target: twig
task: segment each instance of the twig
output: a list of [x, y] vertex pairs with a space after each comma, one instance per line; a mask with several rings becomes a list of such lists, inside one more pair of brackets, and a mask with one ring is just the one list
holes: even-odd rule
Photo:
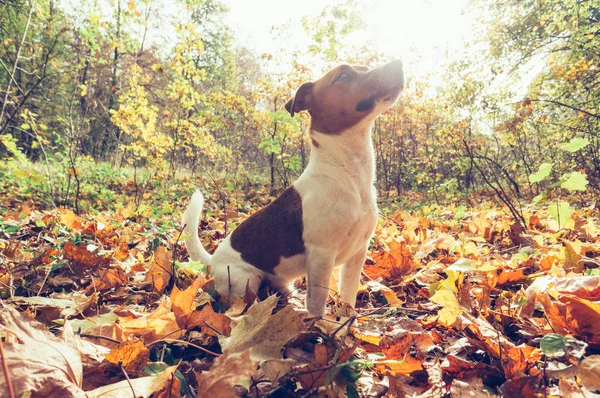
[[205, 320], [203, 321], [205, 325], [216, 333], [221, 336], [224, 334], [221, 332], [215, 327], [209, 323]]
[[121, 371], [124, 375], [131, 389], [133, 396], [133, 398], [136, 398], [137, 396], [127, 373], [123, 367], [122, 365], [122, 361], [119, 361], [118, 365]]
[[52, 269], [52, 264], [55, 262], [51, 262], [48, 267], [48, 271], [46, 273], [45, 277], [39, 290], [38, 291], [37, 296], [41, 296], [40, 295]]
[[335, 336], [342, 328], [348, 324], [349, 324], [348, 329], [349, 330], [356, 317], [357, 316], [353, 315], [349, 318], [343, 323], [333, 332], [330, 334], [333, 336]]
[[4, 116], [5, 111], [8, 98], [10, 91], [14, 78], [18, 65], [21, 52], [24, 45], [29, 28], [34, 9], [33, 3], [31, 4], [26, 24], [20, 44], [18, 48], [13, 67], [13, 71], [10, 74], [9, 79], [1, 109], [0, 114], [0, 123]]
[[5, 377], [9, 393], [9, 397], [11, 398], [15, 398], [15, 395], [10, 375], [6, 358], [3, 347], [2, 339], [0, 339], [0, 354], [2, 358], [2, 362], [3, 370]]
[[179, 343], [191, 346], [211, 355], [219, 357], [222, 354], [216, 353], [205, 348], [189, 342], [177, 339], [164, 339], [164, 338], [153, 342], [148, 345], [150, 346], [160, 342], [173, 343]]
[[305, 374], [309, 374], [329, 370], [334, 367], [334, 364], [330, 364], [319, 368], [317, 368], [310, 370], [302, 371], [298, 372], [298, 371], [292, 373], [291, 376], [296, 376]]
[[184, 229], [186, 228], [187, 224], [184, 224], [184, 225], [180, 227], [178, 236], [173, 246], [172, 261], [172, 267], [171, 271], [172, 279], [171, 279], [174, 285], [175, 283], [175, 279], [176, 271], [175, 266], [177, 249], [180, 238]]
[[83, 333], [78, 333], [81, 337], [85, 337], [95, 339], [101, 339], [118, 344], [121, 344], [122, 342], [112, 338], [103, 336], [95, 335]]

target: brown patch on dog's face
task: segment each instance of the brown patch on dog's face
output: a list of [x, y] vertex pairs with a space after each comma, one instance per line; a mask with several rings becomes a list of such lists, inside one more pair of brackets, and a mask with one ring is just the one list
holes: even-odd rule
[[[307, 110], [311, 116], [311, 129], [325, 134], [338, 134], [351, 127], [368, 117], [373, 118], [388, 108], [395, 102], [404, 86], [404, 79], [401, 61], [394, 61], [371, 70], [363, 66], [340, 65], [315, 82], [302, 84], [295, 97], [286, 104], [286, 108], [291, 115], [302, 110]], [[388, 106], [384, 107], [377, 106], [383, 102]]]

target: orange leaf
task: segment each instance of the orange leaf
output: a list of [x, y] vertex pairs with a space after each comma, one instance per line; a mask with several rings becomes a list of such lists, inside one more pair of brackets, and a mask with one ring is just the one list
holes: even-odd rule
[[199, 326], [201, 327], [201, 331], [206, 334], [216, 336], [217, 334], [214, 330], [206, 325], [208, 324], [225, 336], [229, 337], [231, 333], [230, 319], [225, 315], [214, 312], [214, 311], [211, 305], [206, 305], [199, 311], [194, 311], [188, 321], [188, 328]]
[[84, 247], [74, 245], [72, 241], [67, 241], [63, 247], [63, 256], [65, 259], [70, 260], [79, 265], [86, 267], [96, 267], [102, 264], [108, 264], [110, 260], [108, 257], [101, 257], [89, 251]]
[[141, 318], [119, 318], [119, 323], [123, 331], [127, 335], [137, 336], [143, 338], [145, 343], [147, 344], [168, 336], [169, 338], [176, 339], [182, 336], [186, 332], [177, 325], [174, 314], [170, 309], [168, 302], [163, 302], [154, 312]]
[[[395, 279], [408, 274], [413, 271], [414, 265], [411, 256], [411, 254], [407, 247], [405, 242], [397, 242], [396, 240], [392, 240], [388, 243], [389, 251], [384, 250], [373, 253], [373, 259], [378, 266], [384, 269], [380, 273], [389, 278]], [[374, 271], [371, 266], [368, 271]]]
[[89, 295], [96, 291], [100, 291], [100, 292], [109, 290], [115, 287], [123, 285], [128, 282], [128, 278], [124, 271], [119, 268], [109, 268], [107, 269], [100, 269], [98, 272], [99, 275], [98, 278], [93, 278], [93, 283], [88, 286], [85, 291], [85, 295]]
[[111, 350], [107, 355], [105, 359], [110, 362], [117, 365], [121, 363], [123, 367], [128, 374], [139, 376], [142, 372], [148, 361], [150, 352], [141, 341], [134, 342], [132, 341], [126, 341], [118, 347]]
[[187, 323], [193, 311], [195, 310], [194, 305], [194, 299], [199, 289], [201, 280], [198, 277], [188, 288], [183, 291], [179, 290], [175, 285], [170, 296], [171, 300], [171, 306], [178, 324], [182, 328], [187, 329]]
[[61, 214], [59, 218], [59, 222], [66, 226], [67, 228], [72, 229], [76, 229], [81, 227], [82, 223], [77, 215], [70, 210], [66, 209]]

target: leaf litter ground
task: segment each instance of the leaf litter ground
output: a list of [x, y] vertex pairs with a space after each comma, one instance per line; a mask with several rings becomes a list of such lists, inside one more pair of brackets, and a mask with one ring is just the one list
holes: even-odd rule
[[[131, 397], [235, 397], [385, 396], [396, 397], [549, 397], [554, 396], [589, 397], [600, 391], [600, 242], [597, 211], [590, 207], [577, 210], [562, 228], [542, 206], [526, 209], [527, 233], [518, 233], [509, 216], [490, 205], [468, 211], [453, 206], [398, 213], [380, 219], [363, 274], [356, 311], [338, 302], [335, 285], [337, 275], [332, 276], [329, 315], [323, 319], [312, 318], [303, 309], [305, 281], [299, 280], [295, 297], [274, 296], [267, 287], [226, 303], [220, 302], [204, 264], [188, 262], [176, 225], [181, 209], [157, 216], [150, 206], [136, 207], [131, 202], [117, 210], [79, 216], [66, 209], [40, 210], [32, 202], [9, 202], [0, 225], [0, 292], [2, 296], [0, 323], [2, 369], [0, 388], [2, 397], [32, 390], [32, 396]], [[264, 203], [262, 192], [230, 198], [231, 208], [219, 212], [216, 196], [201, 224], [200, 233], [205, 245], [213, 250], [226, 234], [226, 224], [231, 229]]]

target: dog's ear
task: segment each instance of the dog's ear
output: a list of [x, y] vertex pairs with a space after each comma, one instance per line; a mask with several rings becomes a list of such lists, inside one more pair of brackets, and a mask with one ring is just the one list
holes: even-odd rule
[[290, 114], [293, 117], [295, 113], [305, 110], [309, 110], [311, 96], [314, 83], [310, 82], [301, 85], [297, 91], [294, 97], [285, 104], [285, 108]]

